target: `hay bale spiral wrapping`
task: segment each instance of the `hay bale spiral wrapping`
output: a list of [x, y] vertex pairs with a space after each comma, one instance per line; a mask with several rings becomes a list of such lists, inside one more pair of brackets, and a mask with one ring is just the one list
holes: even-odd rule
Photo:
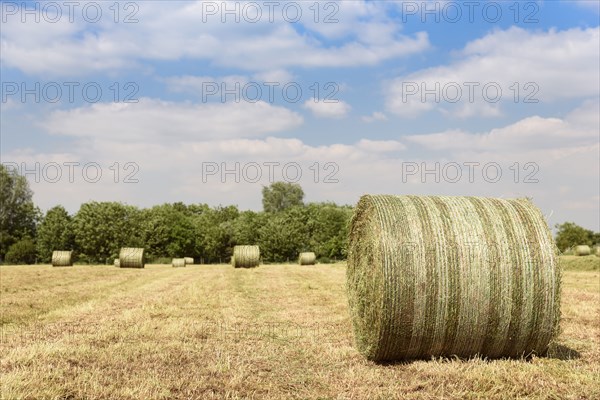
[[194, 263], [194, 259], [191, 257], [186, 257], [184, 258], [186, 265], [193, 265]]
[[576, 256], [586, 256], [591, 254], [591, 250], [589, 246], [587, 245], [579, 245], [575, 247], [575, 251], [574, 252]]
[[67, 266], [71, 266], [73, 265], [72, 260], [72, 251], [53, 251], [52, 256], [52, 266], [54, 267]]
[[176, 258], [172, 259], [172, 267], [186, 267], [186, 263], [185, 258]]
[[530, 201], [523, 199], [514, 200], [468, 197], [365, 195], [359, 200], [350, 226], [347, 283], [349, 304], [358, 350], [369, 359], [378, 361], [450, 356], [516, 357], [532, 353], [542, 354], [546, 352], [549, 342], [558, 334], [560, 313], [560, 271], [558, 267], [558, 252], [542, 214]]
[[120, 268], [144, 268], [145, 264], [144, 249], [142, 248], [121, 248], [119, 256]]
[[299, 254], [299, 264], [302, 265], [314, 265], [316, 261], [316, 256], [314, 252], [303, 252]]
[[114, 260], [114, 266], [118, 268], [120, 268], [120, 261], [118, 258]]
[[233, 252], [232, 263], [235, 268], [246, 268], [257, 267], [260, 262], [260, 251], [259, 246], [246, 246], [235, 246]]

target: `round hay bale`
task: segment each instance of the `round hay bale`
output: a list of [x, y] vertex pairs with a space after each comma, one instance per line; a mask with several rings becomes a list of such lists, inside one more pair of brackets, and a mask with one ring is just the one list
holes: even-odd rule
[[577, 256], [586, 256], [591, 254], [591, 250], [589, 246], [587, 245], [577, 245], [574, 250], [574, 254]]
[[193, 265], [194, 263], [194, 259], [191, 257], [186, 257], [184, 258], [186, 265]]
[[54, 267], [67, 266], [71, 266], [73, 265], [72, 260], [72, 251], [53, 251], [52, 256], [52, 266]]
[[599, 246], [597, 247], [596, 247], [595, 251], [595, 255], [599, 257], [600, 257], [600, 246]]
[[120, 268], [145, 268], [144, 248], [121, 248], [119, 256], [120, 264]]
[[258, 267], [260, 260], [260, 253], [259, 246], [249, 246], [245, 245], [243, 246], [235, 246], [233, 252], [232, 263], [235, 268], [245, 268]]
[[185, 258], [175, 258], [173, 259], [172, 260], [172, 267], [185, 267], [186, 265], [186, 263]]
[[468, 357], [478, 355], [490, 358], [517, 357], [533, 353], [544, 354], [550, 341], [557, 335], [560, 315], [560, 275], [558, 251], [542, 214], [530, 201], [469, 197], [366, 195], [359, 200], [350, 225], [347, 279], [349, 305], [357, 349], [370, 360], [381, 361], [450, 356]]
[[299, 254], [299, 264], [302, 265], [314, 265], [316, 261], [316, 256], [314, 252], [303, 252]]
[[120, 261], [118, 258], [114, 260], [114, 266], [118, 268], [120, 268]]

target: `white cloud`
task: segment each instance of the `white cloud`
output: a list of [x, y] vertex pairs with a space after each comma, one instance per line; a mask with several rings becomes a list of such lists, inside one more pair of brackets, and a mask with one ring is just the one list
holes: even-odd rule
[[[32, 75], [55, 76], [74, 76], [103, 71], [108, 73], [140, 67], [140, 62], [153, 60], [176, 61], [183, 59], [206, 60], [213, 65], [267, 73], [291, 67], [342, 67], [378, 64], [383, 61], [422, 52], [430, 47], [426, 32], [420, 32], [410, 36], [401, 34], [399, 25], [385, 21], [384, 5], [352, 5], [340, 3], [340, 10], [350, 10], [349, 17], [336, 24], [315, 23], [309, 3], [301, 3], [305, 13], [298, 28], [284, 20], [280, 9], [273, 22], [269, 22], [268, 13], [258, 23], [221, 23], [220, 15], [206, 17], [202, 2], [159, 2], [135, 3], [140, 7], [136, 17], [140, 22], [131, 24], [114, 23], [108, 4], [103, 5], [103, 20], [94, 24], [85, 23], [80, 16], [72, 24], [64, 17], [57, 23], [21, 23], [20, 15], [10, 16], [3, 25], [1, 40], [2, 62], [5, 67], [13, 67]], [[320, 36], [337, 38], [335, 45]], [[240, 2], [230, 2], [229, 7]], [[328, 35], [328, 28], [335, 31]]]
[[544, 103], [567, 99], [581, 99], [597, 96], [600, 83], [600, 36], [598, 27], [585, 29], [576, 28], [562, 31], [552, 30], [545, 32], [531, 31], [513, 27], [506, 30], [495, 31], [481, 38], [470, 42], [457, 55], [457, 59], [448, 65], [428, 68], [394, 79], [387, 89], [386, 105], [389, 112], [406, 117], [413, 117], [435, 109], [446, 115], [463, 118], [475, 115], [496, 116], [501, 115], [500, 106], [509, 102], [523, 103], [530, 100], [537, 100]]
[[239, 102], [209, 104], [179, 103], [143, 98], [137, 103], [100, 103], [70, 110], [52, 112], [48, 118], [39, 123], [52, 134], [72, 136], [97, 140], [114, 140], [126, 142], [144, 141], [149, 143], [156, 142], [174, 142], [239, 137], [258, 137], [280, 132], [294, 128], [302, 124], [303, 120], [301, 116], [285, 108], [271, 105], [261, 101], [255, 103]]
[[378, 153], [394, 152], [399, 151], [406, 149], [405, 145], [398, 141], [392, 140], [380, 141], [376, 141], [365, 139], [361, 139], [356, 145], [361, 149], [369, 152]]
[[387, 117], [384, 113], [375, 111], [370, 115], [361, 117], [362, 121], [368, 123], [379, 121], [386, 121]]
[[304, 103], [303, 107], [311, 111], [315, 116], [325, 118], [332, 118], [339, 119], [345, 117], [349, 112], [352, 107], [343, 101], [339, 100], [334, 102], [332, 101], [309, 99]]

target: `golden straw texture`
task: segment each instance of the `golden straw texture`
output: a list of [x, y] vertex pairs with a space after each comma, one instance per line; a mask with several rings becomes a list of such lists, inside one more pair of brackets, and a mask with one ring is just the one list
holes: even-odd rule
[[302, 265], [314, 265], [316, 261], [316, 256], [314, 252], [303, 252], [299, 254], [299, 264]]
[[52, 266], [56, 267], [59, 266], [72, 266], [72, 251], [53, 251], [52, 256]]
[[144, 248], [121, 248], [119, 258], [120, 264], [120, 268], [145, 268]]
[[233, 252], [232, 263], [235, 268], [245, 268], [258, 267], [260, 260], [260, 253], [259, 246], [235, 246]]

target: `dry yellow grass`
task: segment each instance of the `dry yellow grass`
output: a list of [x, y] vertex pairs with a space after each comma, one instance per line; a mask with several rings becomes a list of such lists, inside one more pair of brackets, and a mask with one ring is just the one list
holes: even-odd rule
[[562, 333], [551, 349], [550, 357], [524, 360], [441, 359], [392, 364], [376, 364], [365, 360], [354, 348], [345, 290], [345, 264], [332, 266], [265, 266], [255, 269], [234, 269], [226, 265], [176, 269], [166, 266], [147, 265], [145, 269], [116, 269], [111, 266], [78, 266], [62, 269], [40, 266], [0, 266], [0, 298], [2, 313], [0, 384], [2, 399], [211, 399], [266, 398], [385, 399], [402, 398], [447, 399], [482, 398], [591, 399], [600, 398], [600, 271], [564, 271]]

